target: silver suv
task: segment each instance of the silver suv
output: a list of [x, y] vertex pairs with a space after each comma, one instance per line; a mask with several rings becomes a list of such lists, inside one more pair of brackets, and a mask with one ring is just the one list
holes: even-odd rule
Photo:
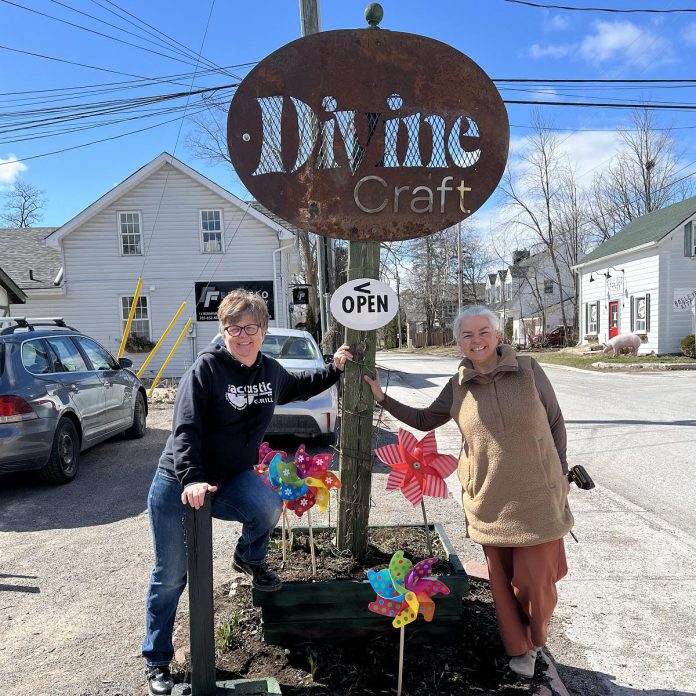
[[15, 319], [9, 327], [5, 317], [0, 326], [0, 357], [0, 473], [28, 470], [36, 470], [40, 478], [50, 483], [66, 483], [74, 478], [78, 470], [80, 452], [119, 433], [123, 433], [130, 438], [142, 438], [146, 432], [147, 398], [142, 382], [128, 369], [133, 363], [124, 357], [118, 361], [96, 341], [68, 326], [61, 319], [41, 320]]

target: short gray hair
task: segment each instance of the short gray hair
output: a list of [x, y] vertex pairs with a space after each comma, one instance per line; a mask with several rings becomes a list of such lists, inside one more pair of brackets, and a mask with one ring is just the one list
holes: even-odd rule
[[471, 306], [460, 312], [453, 322], [453, 335], [456, 341], [459, 334], [460, 327], [463, 320], [472, 316], [483, 316], [490, 320], [491, 326], [494, 330], [498, 330], [498, 325], [499, 321], [497, 316], [487, 308], [482, 306]]

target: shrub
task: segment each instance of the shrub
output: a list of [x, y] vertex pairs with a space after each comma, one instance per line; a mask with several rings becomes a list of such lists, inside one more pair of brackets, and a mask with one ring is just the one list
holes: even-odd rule
[[147, 352], [151, 351], [155, 344], [147, 338], [136, 335], [130, 335], [126, 342], [125, 349], [129, 352]]
[[680, 347], [684, 355], [691, 358], [696, 358], [696, 338], [694, 334], [690, 334], [680, 341]]

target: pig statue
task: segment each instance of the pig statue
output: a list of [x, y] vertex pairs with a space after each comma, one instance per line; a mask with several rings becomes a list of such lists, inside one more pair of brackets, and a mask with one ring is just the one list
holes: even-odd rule
[[628, 348], [633, 355], [637, 355], [642, 341], [640, 337], [637, 334], [629, 333], [627, 334], [621, 334], [616, 336], [607, 342], [603, 344], [604, 348], [603, 353], [607, 353], [612, 352], [613, 357], [617, 357], [624, 348]]

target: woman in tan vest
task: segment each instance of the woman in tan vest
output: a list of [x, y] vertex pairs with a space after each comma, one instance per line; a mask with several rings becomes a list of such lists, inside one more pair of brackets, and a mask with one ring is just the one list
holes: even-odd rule
[[537, 362], [527, 357], [517, 357], [513, 347], [497, 343], [496, 317], [484, 307], [471, 307], [460, 314], [454, 322], [454, 334], [464, 357], [456, 373], [428, 409], [416, 409], [400, 403], [383, 393], [378, 378], [363, 377], [371, 387], [375, 400], [400, 421], [426, 432], [455, 419], [464, 438], [458, 470], [469, 536], [482, 546], [487, 560], [491, 588], [503, 646], [510, 657], [509, 667], [523, 677], [533, 677], [538, 649], [546, 643], [548, 625], [557, 601], [556, 584], [567, 572], [563, 538], [571, 529], [574, 521], [567, 502], [568, 492], [565, 425], [553, 388]]

